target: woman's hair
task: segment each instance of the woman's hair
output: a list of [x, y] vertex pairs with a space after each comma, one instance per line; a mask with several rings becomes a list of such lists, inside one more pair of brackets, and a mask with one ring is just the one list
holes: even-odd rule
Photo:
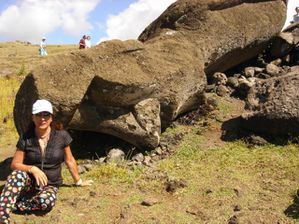
[[35, 125], [33, 121], [31, 120], [26, 129], [25, 128], [25, 133], [34, 131], [35, 127]]
[[57, 130], [63, 130], [64, 128], [63, 123], [59, 121], [54, 121], [53, 123], [52, 121], [51, 127], [52, 127]]

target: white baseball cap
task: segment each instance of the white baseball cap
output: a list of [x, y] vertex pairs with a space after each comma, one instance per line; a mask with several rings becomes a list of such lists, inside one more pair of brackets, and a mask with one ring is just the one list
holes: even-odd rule
[[42, 99], [40, 100], [35, 101], [35, 102], [32, 107], [32, 114], [36, 114], [42, 112], [48, 112], [52, 114], [53, 114], [53, 109], [52, 105], [48, 100]]

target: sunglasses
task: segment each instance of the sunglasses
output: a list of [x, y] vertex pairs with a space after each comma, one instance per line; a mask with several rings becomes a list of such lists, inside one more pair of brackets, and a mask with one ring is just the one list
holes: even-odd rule
[[51, 115], [51, 113], [45, 112], [41, 112], [34, 115], [41, 118], [45, 118], [48, 119]]

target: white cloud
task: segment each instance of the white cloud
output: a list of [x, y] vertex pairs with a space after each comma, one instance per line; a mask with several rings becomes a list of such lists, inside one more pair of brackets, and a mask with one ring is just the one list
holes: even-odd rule
[[107, 21], [106, 25], [106, 29], [107, 37], [101, 39], [100, 41], [111, 39], [119, 39], [123, 40], [130, 39], [136, 39], [145, 28], [153, 21], [171, 4], [177, 0], [138, 0], [137, 2], [133, 3], [125, 10], [121, 12], [117, 15], [110, 15]]
[[81, 35], [82, 32], [87, 32], [93, 27], [87, 20], [88, 15], [96, 6], [101, 0], [71, 0], [73, 1], [65, 0], [19, 0], [18, 4], [10, 6], [0, 14], [0, 36], [9, 37], [9, 39], [29, 41], [34, 42], [38, 42], [42, 36], [45, 36], [55, 30], [60, 28], [65, 32], [71, 35]]

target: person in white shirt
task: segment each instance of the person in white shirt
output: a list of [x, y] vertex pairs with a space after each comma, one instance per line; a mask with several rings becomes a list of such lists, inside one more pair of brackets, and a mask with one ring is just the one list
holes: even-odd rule
[[87, 48], [91, 48], [91, 40], [90, 42], [91, 38], [90, 36], [87, 36], [85, 40], [85, 47]]
[[296, 13], [297, 14], [293, 15], [293, 19], [292, 23], [296, 23], [299, 22], [299, 7], [296, 7], [295, 9]]
[[39, 52], [40, 56], [47, 56], [48, 55], [46, 49], [46, 44], [45, 43], [46, 39], [47, 38], [43, 37], [41, 42], [40, 45]]

